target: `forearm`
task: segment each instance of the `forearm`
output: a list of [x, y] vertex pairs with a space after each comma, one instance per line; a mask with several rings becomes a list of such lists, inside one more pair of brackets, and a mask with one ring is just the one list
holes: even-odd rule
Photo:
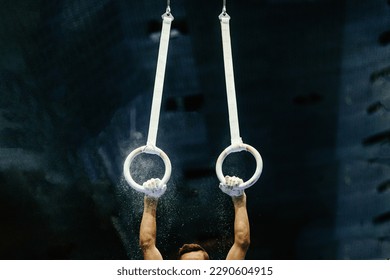
[[238, 197], [234, 197], [232, 198], [234, 206], [235, 211], [234, 230], [234, 243], [243, 247], [249, 247], [250, 241], [250, 229], [248, 216], [247, 212], [246, 201], [246, 196], [244, 193], [242, 196]]
[[156, 214], [157, 204], [158, 200], [155, 198], [145, 196], [144, 201], [144, 208], [140, 229], [140, 245], [143, 249], [148, 247], [155, 246], [156, 236]]
[[246, 204], [246, 197], [245, 192], [242, 196], [238, 197], [232, 197], [235, 212], [234, 227], [234, 243], [229, 252], [226, 259], [229, 260], [240, 260], [245, 259], [246, 253], [249, 247], [250, 241], [250, 232], [249, 221], [247, 213]]

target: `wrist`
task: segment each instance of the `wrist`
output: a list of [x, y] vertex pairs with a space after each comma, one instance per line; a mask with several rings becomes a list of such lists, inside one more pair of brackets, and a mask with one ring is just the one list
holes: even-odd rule
[[241, 205], [245, 205], [246, 203], [246, 195], [244, 192], [242, 195], [238, 196], [232, 196], [232, 200], [234, 204], [234, 205], [238, 206]]
[[147, 207], [156, 207], [158, 202], [158, 198], [156, 197], [154, 197], [146, 195], [144, 197], [144, 205]]

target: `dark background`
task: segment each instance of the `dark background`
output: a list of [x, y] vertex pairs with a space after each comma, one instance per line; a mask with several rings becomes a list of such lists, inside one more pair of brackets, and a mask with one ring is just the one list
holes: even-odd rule
[[[228, 0], [240, 125], [243, 141], [259, 149], [264, 161], [263, 176], [247, 191], [252, 241], [247, 259], [382, 259], [390, 257], [390, 7], [387, 0]], [[154, 0], [59, 0], [55, 1], [0, 0], [0, 259], [139, 259], [138, 234], [142, 210], [142, 196], [126, 186], [122, 174], [123, 161], [130, 151], [146, 142], [162, 15], [167, 2]], [[173, 174], [158, 209], [158, 247], [165, 258], [175, 258], [177, 249], [184, 243], [197, 242], [207, 248], [213, 259], [224, 258], [232, 242], [233, 207], [230, 199], [219, 190], [214, 168], [218, 154], [230, 144], [219, 19], [223, 1], [173, 0], [171, 6], [174, 17], [157, 145], [171, 157]], [[226, 172], [247, 178], [253, 173], [254, 161], [249, 155], [240, 153], [226, 159]], [[137, 181], [163, 174], [161, 162], [145, 155], [133, 165]]]

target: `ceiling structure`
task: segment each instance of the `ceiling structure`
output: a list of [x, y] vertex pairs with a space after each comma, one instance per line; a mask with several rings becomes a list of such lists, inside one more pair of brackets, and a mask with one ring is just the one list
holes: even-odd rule
[[[247, 259], [374, 259], [389, 258], [390, 244], [390, 112], [390, 6], [388, 1], [341, 0], [232, 0], [227, 2], [231, 31], [240, 129], [244, 142], [256, 147], [263, 157], [264, 169], [260, 180], [247, 191], [251, 233], [251, 245]], [[3, 0], [0, 4], [0, 165], [0, 257], [4, 259], [140, 259], [138, 233], [142, 210], [142, 196], [127, 186], [122, 175], [123, 160], [131, 150], [146, 143], [162, 13], [166, 10], [164, 1], [127, 1], [95, 0], [47, 1]], [[158, 208], [158, 247], [165, 258], [175, 258], [177, 250], [183, 243], [197, 242], [203, 245], [214, 259], [224, 258], [232, 241], [233, 211], [230, 198], [220, 192], [214, 169], [217, 156], [230, 143], [219, 17], [222, 1], [171, 1], [173, 21], [157, 145], [170, 156], [174, 172]], [[163, 174], [162, 164], [153, 157], [142, 156], [131, 166], [138, 182]], [[225, 172], [248, 178], [254, 170], [254, 160], [246, 153], [227, 157]]]

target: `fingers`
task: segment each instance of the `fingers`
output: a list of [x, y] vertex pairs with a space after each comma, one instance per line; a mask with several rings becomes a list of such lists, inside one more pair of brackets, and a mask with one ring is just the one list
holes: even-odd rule
[[153, 197], [158, 198], [165, 193], [166, 189], [166, 185], [165, 184], [161, 184], [161, 180], [157, 178], [153, 178], [143, 183], [143, 186], [145, 190], [145, 195]]
[[232, 197], [237, 197], [243, 195], [244, 191], [244, 190], [238, 187], [242, 184], [243, 184], [243, 180], [235, 176], [225, 176], [225, 183], [221, 183], [219, 186], [220, 189], [225, 193]]
[[161, 182], [161, 180], [157, 178], [153, 178], [143, 183], [143, 187], [149, 189], [157, 188]]
[[243, 185], [243, 180], [241, 178], [234, 176], [225, 176], [226, 185], [230, 187], [237, 187], [241, 185], [242, 183]]

